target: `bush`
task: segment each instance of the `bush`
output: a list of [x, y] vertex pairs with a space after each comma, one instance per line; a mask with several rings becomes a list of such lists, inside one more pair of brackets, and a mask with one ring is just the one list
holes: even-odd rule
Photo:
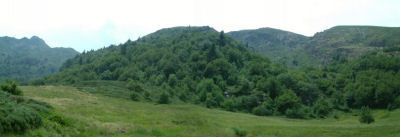
[[135, 92], [132, 92], [130, 95], [131, 100], [135, 101], [139, 101], [139, 94]]
[[366, 123], [369, 124], [375, 121], [374, 120], [374, 119], [371, 113], [371, 111], [369, 107], [368, 106], [364, 106], [361, 108], [359, 121], [362, 123]]
[[263, 116], [272, 115], [273, 113], [273, 111], [269, 110], [265, 107], [263, 105], [259, 105], [261, 106], [258, 106], [254, 108], [253, 107], [252, 113], [259, 116]]
[[1, 90], [2, 90], [11, 94], [16, 95], [21, 95], [23, 94], [22, 90], [20, 90], [17, 86], [17, 82], [15, 81], [11, 81], [7, 80], [6, 83], [0, 85], [2, 86], [0, 86]]
[[144, 90], [141, 85], [137, 82], [132, 80], [130, 80], [126, 86], [129, 90], [131, 90], [135, 92], [143, 92]]
[[296, 108], [300, 106], [301, 104], [301, 100], [292, 90], [288, 90], [286, 93], [276, 98], [275, 101], [278, 111], [282, 113], [285, 113], [287, 109]]
[[339, 119], [340, 118], [340, 114], [338, 112], [334, 112], [333, 115], [334, 120], [335, 119]]
[[161, 104], [169, 104], [170, 102], [169, 98], [169, 94], [164, 91], [160, 96], [158, 103]]
[[226, 110], [231, 111], [235, 111], [236, 109], [236, 105], [234, 100], [232, 99], [225, 99], [223, 103], [222, 102], [222, 107]]
[[48, 117], [49, 120], [57, 123], [63, 126], [67, 126], [71, 125], [71, 123], [68, 119], [61, 115], [55, 114], [53, 114]]
[[328, 101], [325, 99], [320, 99], [315, 102], [313, 107], [314, 113], [317, 116], [315, 117], [323, 118], [327, 117], [332, 110], [332, 106], [329, 101]]
[[391, 106], [393, 109], [400, 108], [400, 96], [398, 96], [395, 100]]
[[244, 137], [247, 136], [247, 131], [239, 128], [232, 128], [234, 131], [236, 136], [240, 137]]
[[35, 128], [41, 125], [42, 123], [42, 118], [38, 112], [28, 107], [21, 105], [13, 103], [8, 103], [0, 106], [0, 133], [10, 133], [8, 132], [22, 133], [27, 130], [30, 129]]
[[262, 104], [254, 108], [253, 107], [252, 113], [259, 116], [265, 116], [272, 115], [274, 113], [274, 109], [272, 100], [270, 100], [272, 99], [268, 100]]
[[0, 133], [8, 133], [12, 132], [17, 133], [22, 133], [27, 130], [32, 129], [38, 127], [42, 124], [42, 118], [41, 114], [46, 114], [50, 112], [51, 106], [46, 103], [30, 99], [25, 98], [21, 96], [16, 96], [9, 93], [4, 92], [0, 92]]
[[295, 107], [297, 108], [292, 108], [288, 109], [285, 111], [285, 115], [289, 118], [296, 118], [303, 119], [307, 118], [307, 113], [305, 108], [303, 107]]

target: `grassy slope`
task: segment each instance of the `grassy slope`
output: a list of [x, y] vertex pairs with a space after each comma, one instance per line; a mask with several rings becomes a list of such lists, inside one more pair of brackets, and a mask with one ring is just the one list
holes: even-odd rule
[[289, 119], [281, 117], [262, 117], [246, 114], [229, 112], [213, 109], [208, 109], [194, 105], [157, 105], [149, 103], [135, 102], [125, 99], [116, 98], [82, 92], [73, 87], [57, 86], [45, 86], [37, 87], [27, 86], [22, 88], [25, 93], [25, 96], [47, 102], [54, 106], [57, 112], [75, 121], [72, 126], [55, 128], [48, 130], [45, 123], [44, 127], [29, 132], [22, 136], [32, 136], [36, 135], [51, 136], [60, 136], [64, 135], [71, 136], [220, 136], [234, 136], [233, 127], [238, 127], [247, 131], [249, 136], [296, 136], [300, 137], [305, 136], [367, 136], [400, 136], [400, 110], [392, 112], [378, 111], [374, 113], [376, 119], [375, 123], [368, 125], [359, 123], [356, 117], [349, 115], [342, 115], [339, 120], [332, 119], [316, 120], [301, 120]]

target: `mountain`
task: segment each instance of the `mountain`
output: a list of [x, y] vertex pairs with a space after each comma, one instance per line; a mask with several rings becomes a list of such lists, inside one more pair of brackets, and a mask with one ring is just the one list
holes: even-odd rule
[[212, 108], [222, 108], [232, 111], [252, 112], [258, 106], [261, 111], [255, 111], [258, 115], [273, 114], [272, 110], [263, 111], [265, 105], [273, 105], [265, 102], [271, 102], [283, 95], [279, 101], [293, 100], [278, 106], [280, 114], [284, 115], [286, 110], [301, 104], [299, 99], [292, 90], [284, 87], [276, 79], [278, 75], [287, 73], [286, 69], [281, 65], [273, 63], [267, 58], [251, 52], [243, 45], [222, 32], [218, 32], [212, 28], [205, 26], [203, 27], [177, 27], [162, 29], [134, 41], [129, 40], [125, 43], [117, 46], [112, 45], [106, 48], [87, 52], [66, 61], [61, 68], [61, 72], [33, 81], [32, 84], [60, 84], [75, 85], [82, 90], [116, 97], [129, 98], [136, 101], [150, 101], [163, 104], [168, 103], [191, 103], [203, 105]]
[[41, 77], [45, 75], [51, 74], [57, 72], [64, 61], [75, 56], [80, 53], [71, 48], [50, 48], [45, 42], [45, 41], [36, 36], [31, 37], [30, 39], [26, 38], [18, 39], [5, 36], [7, 37], [0, 37], [0, 81], [3, 81], [7, 79], [12, 79], [24, 82], [32, 79]]
[[400, 39], [397, 37], [400, 36], [400, 28], [396, 27], [359, 26], [337, 26], [321, 32], [317, 33], [313, 37], [308, 37], [286, 31], [268, 28], [264, 28], [253, 30], [246, 30], [230, 32], [229, 33], [234, 39], [248, 44], [254, 51], [267, 56], [274, 60], [284, 63], [290, 68], [299, 68], [310, 65], [323, 66], [329, 64], [342, 58], [348, 60], [353, 60], [359, 58], [364, 53], [385, 47], [400, 46]]
[[[352, 60], [334, 60], [331, 64], [320, 67], [308, 67], [303, 69], [287, 70], [283, 64], [272, 61], [268, 58], [252, 52], [241, 42], [235, 41], [231, 36], [208, 27], [175, 27], [160, 30], [134, 41], [129, 40], [123, 44], [117, 46], [113, 45], [99, 50], [86, 52], [68, 60], [63, 64], [58, 73], [39, 79], [30, 82], [35, 85], [52, 84], [74, 85], [77, 89], [91, 93], [97, 93], [112, 97], [165, 104], [171, 103], [175, 104], [184, 103], [198, 104], [211, 108], [220, 108], [231, 111], [247, 112], [262, 116], [271, 115], [283, 115], [293, 118], [323, 118], [328, 116], [335, 110], [348, 112], [352, 108], [358, 109], [363, 106], [374, 108], [400, 107], [400, 94], [398, 89], [400, 81], [400, 59], [394, 55], [398, 54], [398, 48], [386, 48], [376, 53], [378, 56], [368, 54], [364, 57]], [[260, 36], [271, 35], [271, 40], [281, 45], [276, 47], [284, 47], [293, 54], [298, 50], [302, 49], [305, 54], [309, 52], [308, 44], [314, 39], [291, 33], [270, 29], [261, 29]], [[286, 42], [291, 40], [296, 41], [304, 41], [304, 45], [293, 42]], [[291, 56], [296, 60], [300, 57]]]
[[400, 27], [388, 27], [366, 26], [337, 26], [319, 33], [316, 33], [308, 43], [305, 49], [312, 57], [310, 57], [316, 60], [321, 65], [326, 65], [338, 60], [342, 58], [347, 60], [351, 60], [358, 59], [362, 54], [379, 49], [387, 47], [400, 46]]

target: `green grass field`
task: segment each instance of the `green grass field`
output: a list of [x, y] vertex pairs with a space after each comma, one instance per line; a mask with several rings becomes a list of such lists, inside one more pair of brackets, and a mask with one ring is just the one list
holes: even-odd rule
[[63, 115], [70, 124], [63, 126], [46, 121], [42, 127], [28, 132], [22, 135], [11, 134], [6, 136], [97, 136], [146, 136], [187, 137], [193, 136], [204, 137], [229, 137], [236, 136], [233, 128], [238, 128], [247, 132], [247, 136], [266, 137], [324, 137], [331, 136], [354, 137], [358, 136], [369, 137], [393, 137], [400, 136], [400, 110], [389, 112], [385, 110], [380, 110], [374, 111], [375, 122], [371, 124], [360, 124], [357, 117], [350, 114], [341, 114], [338, 120], [333, 118], [308, 120], [289, 119], [284, 117], [262, 117], [249, 114], [229, 112], [215, 109], [208, 109], [200, 106], [192, 105], [181, 105], [177, 104], [165, 105], [160, 105], [143, 102], [135, 102], [127, 99], [104, 96], [100, 94], [94, 94], [80, 91], [74, 87], [62, 86], [25, 86], [20, 88], [24, 91], [25, 96], [42, 101], [48, 102], [55, 108], [55, 112]]

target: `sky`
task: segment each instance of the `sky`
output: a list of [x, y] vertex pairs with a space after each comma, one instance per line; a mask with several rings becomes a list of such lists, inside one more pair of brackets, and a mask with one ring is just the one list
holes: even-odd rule
[[270, 27], [289, 31], [309, 36], [334, 26], [341, 25], [368, 25], [396, 27], [400, 27], [400, 0], [0, 0], [0, 36], [9, 36], [19, 38], [37, 36], [45, 40], [50, 47], [71, 47], [80, 52], [84, 50], [98, 49], [113, 44], [117, 45], [130, 39], [135, 40], [139, 37], [144, 36], [159, 29], [177, 26], [210, 26], [219, 31], [223, 30], [226, 32], [247, 29], [255, 29], [263, 27]]

